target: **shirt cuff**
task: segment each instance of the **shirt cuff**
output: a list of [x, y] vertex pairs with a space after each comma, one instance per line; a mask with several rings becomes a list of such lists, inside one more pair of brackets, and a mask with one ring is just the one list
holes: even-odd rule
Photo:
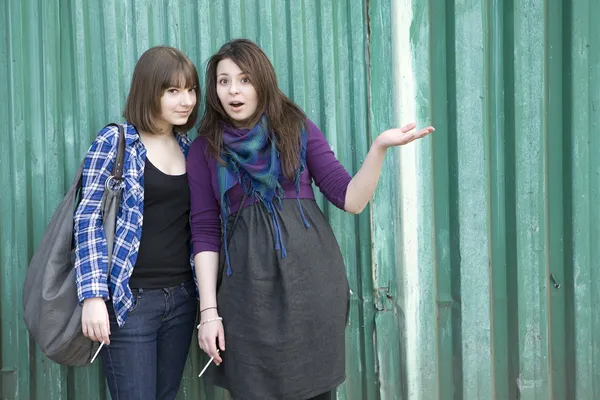
[[220, 242], [218, 243], [209, 242], [205, 241], [197, 241], [193, 242], [193, 257], [195, 257], [198, 253], [206, 251], [216, 252], [220, 252], [220, 248], [221, 246]]
[[94, 279], [82, 282], [78, 286], [78, 298], [80, 303], [83, 303], [84, 300], [90, 298], [102, 298], [107, 301], [110, 297], [107, 282], [102, 280]]

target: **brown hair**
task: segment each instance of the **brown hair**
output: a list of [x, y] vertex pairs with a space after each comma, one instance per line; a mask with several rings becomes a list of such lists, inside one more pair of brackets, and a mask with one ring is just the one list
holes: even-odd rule
[[240, 68], [250, 81], [257, 93], [258, 101], [257, 108], [254, 114], [250, 119], [250, 126], [255, 125], [265, 113], [270, 131], [275, 133], [275, 141], [280, 154], [281, 165], [284, 175], [291, 180], [299, 166], [300, 138], [300, 133], [305, 124], [306, 116], [300, 108], [281, 92], [278, 86], [275, 72], [272, 64], [264, 52], [252, 41], [245, 39], [235, 39], [223, 45], [219, 51], [209, 59], [206, 70], [205, 95], [205, 113], [201, 120], [198, 131], [208, 142], [209, 153], [222, 163], [220, 155], [223, 147], [222, 138], [223, 133], [221, 123], [235, 125], [224, 109], [217, 95], [217, 66], [221, 60], [230, 59]]
[[[189, 58], [179, 50], [169, 46], [155, 46], [144, 52], [137, 62], [134, 70], [130, 89], [123, 114], [124, 118], [138, 129], [150, 133], [157, 132], [159, 128], [155, 125], [155, 117], [161, 113], [161, 105], [160, 100], [167, 88], [180, 86], [187, 88], [194, 88], [199, 92], [199, 80], [196, 68]], [[194, 126], [197, 118], [199, 102], [196, 102], [186, 124], [174, 127], [176, 131], [186, 132]]]

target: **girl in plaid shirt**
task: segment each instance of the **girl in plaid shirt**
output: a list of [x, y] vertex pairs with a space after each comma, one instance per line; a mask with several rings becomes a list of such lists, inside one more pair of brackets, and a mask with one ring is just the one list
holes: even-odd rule
[[123, 193], [117, 220], [112, 260], [108, 260], [100, 204], [105, 185], [113, 168], [119, 137], [118, 129], [110, 126], [101, 131], [87, 153], [83, 172], [82, 199], [75, 213], [75, 265], [79, 299], [83, 306], [82, 317], [82, 332], [93, 340], [105, 343], [100, 354], [112, 399], [175, 399], [188, 353], [197, 311], [196, 289], [190, 259], [189, 190], [186, 171], [186, 158], [190, 143], [185, 133], [194, 125], [197, 117], [198, 74], [194, 65], [181, 51], [170, 47], [160, 46], [147, 50], [136, 64], [124, 113], [125, 147]]

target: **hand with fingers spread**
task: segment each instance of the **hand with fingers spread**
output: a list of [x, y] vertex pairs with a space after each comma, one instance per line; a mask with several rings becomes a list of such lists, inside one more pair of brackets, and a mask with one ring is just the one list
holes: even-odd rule
[[82, 329], [84, 335], [93, 341], [104, 342], [106, 346], [110, 344], [110, 323], [106, 304], [103, 298], [89, 298], [84, 300], [82, 314]]
[[201, 320], [198, 326], [198, 339], [199, 347], [209, 356], [214, 358], [214, 363], [219, 366], [222, 362], [222, 359], [220, 355], [220, 351], [225, 351], [225, 345], [224, 330], [222, 322], [216, 310], [209, 310], [201, 314]]
[[346, 194], [344, 207], [345, 211], [356, 214], [361, 213], [372, 198], [378, 183], [385, 155], [388, 148], [407, 144], [417, 139], [423, 138], [435, 130], [432, 125], [415, 132], [416, 123], [411, 123], [401, 128], [390, 129], [383, 132], [376, 138], [359, 170], [349, 183]]
[[380, 146], [386, 149], [390, 147], [405, 145], [413, 141], [424, 137], [431, 133], [435, 130], [431, 125], [418, 131], [415, 131], [416, 125], [415, 123], [410, 123], [401, 128], [390, 129], [383, 132], [375, 139], [375, 144]]

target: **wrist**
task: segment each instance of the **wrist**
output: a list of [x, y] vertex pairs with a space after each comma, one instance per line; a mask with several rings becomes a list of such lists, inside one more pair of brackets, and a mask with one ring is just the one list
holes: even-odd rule
[[381, 154], [385, 154], [387, 148], [382, 142], [379, 136], [373, 141], [371, 148], [374, 151]]
[[200, 314], [201, 314], [208, 311], [213, 310], [218, 310], [218, 307], [216, 306], [208, 306], [204, 308], [200, 307]]
[[199, 326], [198, 324], [197, 329], [199, 329], [203, 326], [207, 324], [212, 323], [218, 321], [222, 322], [223, 319], [220, 317], [215, 317], [213, 318], [200, 321]]
[[200, 313], [200, 320], [202, 321], [211, 319], [219, 317], [219, 314], [217, 309], [209, 309]]
[[102, 297], [91, 297], [83, 300], [83, 304], [89, 303], [88, 304], [92, 303], [96, 303], [105, 302], [105, 299]]

